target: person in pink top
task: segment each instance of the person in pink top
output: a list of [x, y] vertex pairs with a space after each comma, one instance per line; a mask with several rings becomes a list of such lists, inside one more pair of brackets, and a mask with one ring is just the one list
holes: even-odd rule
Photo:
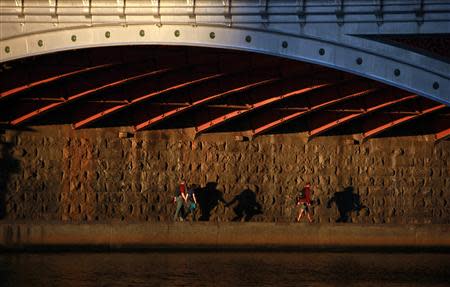
[[300, 192], [298, 197], [297, 198], [297, 204], [300, 208], [299, 214], [297, 218], [297, 222], [299, 222], [305, 213], [306, 213], [308, 219], [311, 224], [313, 220], [310, 215], [310, 211], [309, 211], [311, 204], [311, 197], [310, 184], [306, 183], [305, 187]]

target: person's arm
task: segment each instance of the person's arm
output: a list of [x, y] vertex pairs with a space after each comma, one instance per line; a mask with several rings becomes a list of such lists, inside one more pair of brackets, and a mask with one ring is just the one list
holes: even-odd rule
[[194, 192], [192, 195], [192, 196], [195, 203], [196, 205], [197, 203], [196, 197]]
[[187, 194], [185, 193], [181, 193], [181, 195], [185, 202], [187, 202]]

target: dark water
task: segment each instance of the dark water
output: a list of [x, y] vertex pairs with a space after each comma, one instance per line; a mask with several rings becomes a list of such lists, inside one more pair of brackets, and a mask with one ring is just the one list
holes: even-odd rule
[[74, 286], [228, 286], [450, 286], [450, 255], [429, 253], [419, 254], [344, 253], [253, 253], [108, 253], [0, 254], [0, 286], [63, 286], [67, 287]]

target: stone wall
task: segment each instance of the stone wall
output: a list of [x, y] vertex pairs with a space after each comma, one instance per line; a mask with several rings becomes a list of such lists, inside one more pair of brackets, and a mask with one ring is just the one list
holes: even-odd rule
[[[450, 142], [433, 143], [423, 136], [396, 138], [377, 138], [363, 144], [356, 143], [348, 137], [322, 137], [307, 143], [302, 135], [282, 135], [262, 136], [251, 141], [238, 141], [233, 136], [207, 135], [194, 140], [187, 131], [177, 130], [165, 132], [147, 131], [128, 138], [118, 138], [119, 129], [89, 129], [75, 132], [68, 126], [34, 127], [31, 131], [7, 131], [1, 136], [0, 169], [0, 207], [2, 219], [19, 220], [44, 220], [69, 222], [140, 221], [171, 221], [174, 211], [172, 197], [179, 181], [183, 178], [189, 183], [198, 184], [197, 193], [201, 208], [197, 210], [197, 218], [213, 221], [244, 220], [274, 222], [294, 221], [297, 211], [294, 203], [297, 191], [308, 181], [312, 184], [314, 204], [312, 209], [315, 223], [334, 222], [341, 217], [336, 206], [355, 210], [358, 200], [363, 208], [358, 212], [349, 212], [348, 222], [367, 223], [450, 223], [450, 164]], [[238, 216], [239, 209], [247, 211]], [[257, 213], [259, 204], [261, 213]]]

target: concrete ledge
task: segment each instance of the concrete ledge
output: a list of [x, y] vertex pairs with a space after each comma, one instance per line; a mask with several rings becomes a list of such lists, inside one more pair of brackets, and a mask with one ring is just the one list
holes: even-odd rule
[[411, 248], [416, 250], [425, 249], [450, 250], [450, 225], [385, 225], [329, 224], [330, 225], [282, 223], [184, 223], [121, 223], [75, 224], [53, 223], [16, 223], [0, 222], [0, 250], [5, 251], [42, 249], [55, 250], [63, 249], [76, 250], [84, 250], [88, 248], [111, 250], [142, 249], [172, 249], [183, 250], [188, 249], [223, 250], [256, 249], [260, 250], [283, 249], [359, 248]]

